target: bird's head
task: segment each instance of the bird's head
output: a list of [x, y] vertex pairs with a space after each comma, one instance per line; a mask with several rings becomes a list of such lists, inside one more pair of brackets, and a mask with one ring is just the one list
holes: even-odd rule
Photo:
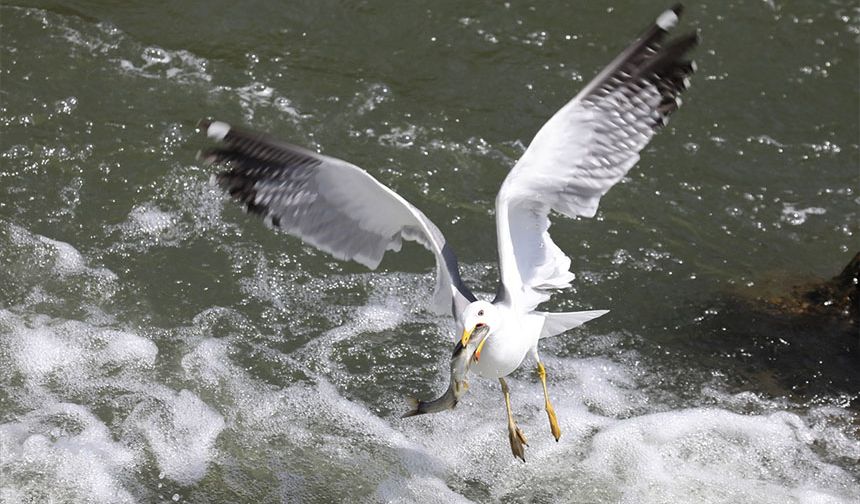
[[501, 315], [497, 307], [486, 301], [479, 300], [471, 303], [465, 310], [463, 314], [464, 331], [461, 340], [461, 344], [464, 348], [468, 345], [473, 336], [481, 339], [475, 352], [475, 358], [477, 361], [480, 357], [480, 353], [486, 340], [498, 329], [501, 324]]

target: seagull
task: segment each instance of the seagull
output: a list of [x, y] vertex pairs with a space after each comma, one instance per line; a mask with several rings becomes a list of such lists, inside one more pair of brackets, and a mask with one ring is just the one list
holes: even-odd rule
[[506, 377], [520, 366], [527, 355], [533, 357], [542, 386], [551, 433], [557, 442], [562, 434], [547, 389], [546, 370], [538, 355], [538, 342], [543, 338], [561, 334], [609, 312], [605, 310], [551, 313], [536, 310], [555, 291], [570, 287], [575, 275], [569, 271], [571, 261], [549, 235], [550, 211], [569, 217], [594, 217], [602, 196], [626, 175], [639, 159], [639, 153], [679, 106], [697, 66], [685, 56], [699, 41], [696, 31], [667, 41], [667, 33], [677, 25], [683, 7], [679, 4], [661, 13], [652, 24], [543, 125], [505, 179], [494, 202], [501, 283], [493, 300], [478, 299], [461, 279], [457, 257], [437, 226], [416, 207], [355, 164], [278, 140], [265, 134], [238, 129], [222, 121], [202, 120], [198, 126], [217, 145], [198, 154], [206, 165], [221, 165], [224, 170], [213, 176], [214, 181], [249, 212], [260, 215], [268, 226], [286, 232], [341, 260], [353, 260], [375, 270], [388, 250], [399, 251], [403, 241], [415, 241], [436, 255], [436, 283], [432, 306], [439, 313], [451, 312], [460, 335], [458, 345], [467, 346], [473, 335], [481, 339], [470, 367], [481, 376], [499, 380], [505, 403], [509, 439], [513, 455], [525, 461], [524, 448], [528, 441], [514, 420]]

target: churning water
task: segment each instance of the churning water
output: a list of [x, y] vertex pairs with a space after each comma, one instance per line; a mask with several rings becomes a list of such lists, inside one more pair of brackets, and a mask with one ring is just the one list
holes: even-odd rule
[[75, 1], [0, 8], [0, 502], [857, 502], [860, 498], [860, 365], [856, 334], [846, 336], [827, 324], [803, 328], [757, 315], [754, 300], [809, 278], [833, 276], [860, 246], [858, 239], [858, 44], [860, 13], [855, 2], [737, 1], [691, 4], [682, 27], [702, 30], [698, 72], [684, 106], [644, 153], [630, 177], [607, 195], [595, 220], [555, 220], [552, 237], [574, 259], [575, 287], [554, 297], [550, 310], [611, 309], [611, 314], [541, 346], [563, 435], [557, 444], [549, 433], [538, 379], [528, 365], [510, 379], [515, 415], [529, 439], [525, 465], [510, 456], [499, 384], [478, 378], [455, 411], [404, 420], [405, 396], [433, 397], [447, 386], [452, 324], [424, 310], [432, 285], [433, 258], [417, 245], [387, 257], [377, 272], [338, 262], [291, 238], [273, 234], [222, 197], [194, 156], [206, 143], [193, 124], [206, 115], [267, 131], [360, 164], [432, 217], [459, 253], [467, 283], [488, 296], [497, 280], [492, 202], [501, 181], [538, 127], [666, 5], [659, 2], [579, 2], [566, 6], [515, 2], [232, 2], [216, 1], [136, 6]]

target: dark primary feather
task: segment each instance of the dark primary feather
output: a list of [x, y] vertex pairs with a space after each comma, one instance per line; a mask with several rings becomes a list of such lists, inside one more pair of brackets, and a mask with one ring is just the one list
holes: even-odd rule
[[[665, 125], [669, 115], [680, 106], [680, 94], [689, 87], [689, 79], [696, 70], [696, 64], [683, 57], [699, 43], [699, 35], [695, 32], [686, 34], [663, 44], [668, 31], [655, 23], [608, 66], [578, 95], [584, 103], [603, 110], [616, 109], [619, 113], [650, 114], [648, 118], [638, 117], [640, 123], [655, 128]], [[661, 98], [658, 107], [650, 107], [644, 99], [654, 89]], [[683, 9], [679, 4], [670, 9], [679, 17]]]
[[[231, 196], [244, 205], [249, 212], [265, 216], [267, 206], [255, 203], [258, 182], [271, 183], [281, 186], [286, 190], [301, 190], [303, 185], [307, 184], [312, 170], [323, 162], [316, 153], [281, 141], [260, 133], [247, 132], [231, 128], [222, 141], [222, 146], [214, 147], [202, 152], [200, 156], [207, 164], [217, 164], [228, 165], [230, 169], [218, 173], [214, 178], [219, 186]], [[210, 121], [200, 121], [198, 127], [204, 131], [211, 125]], [[274, 216], [270, 223], [276, 227], [280, 227], [280, 216]]]
[[[597, 112], [596, 137], [590, 161], [601, 167], [623, 166], [625, 161], [636, 155], [648, 142], [656, 129], [665, 126], [670, 115], [681, 106], [681, 94], [690, 86], [690, 78], [696, 70], [695, 63], [685, 58], [686, 54], [699, 43], [699, 35], [694, 32], [683, 35], [663, 44], [668, 31], [655, 22], [644, 34], [619, 55], [578, 97], [585, 108]], [[682, 11], [682, 6], [678, 5], [671, 9], [678, 17]], [[615, 171], [609, 170], [609, 176], [615, 176]]]
[[210, 127], [214, 124], [219, 145], [201, 152], [200, 157], [205, 163], [224, 166], [213, 178], [220, 187], [252, 213], [260, 215], [266, 223], [296, 236], [339, 259], [355, 260], [375, 269], [386, 250], [399, 250], [402, 240], [416, 240], [437, 255], [437, 273], [443, 273], [460, 294], [453, 299], [454, 307], [446, 306], [456, 313], [475, 298], [460, 277], [456, 256], [436, 226], [412, 205], [395, 195], [363, 170], [349, 163], [284, 142], [265, 134], [240, 130], [219, 122], [201, 121], [197, 126], [211, 136]]

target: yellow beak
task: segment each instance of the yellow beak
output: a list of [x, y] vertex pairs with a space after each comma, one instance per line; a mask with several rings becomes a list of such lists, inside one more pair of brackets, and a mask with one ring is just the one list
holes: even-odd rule
[[465, 329], [461, 338], [461, 343], [464, 348], [466, 347], [474, 330], [474, 328], [470, 329]]
[[477, 362], [480, 358], [481, 352], [483, 347], [489, 336], [489, 334], [487, 334], [480, 342], [474, 354], [474, 358]]

